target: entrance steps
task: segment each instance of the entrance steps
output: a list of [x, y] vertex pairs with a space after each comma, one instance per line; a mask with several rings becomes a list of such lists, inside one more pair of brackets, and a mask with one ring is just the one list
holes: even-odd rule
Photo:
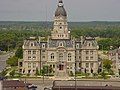
[[64, 71], [60, 71], [58, 72], [57, 73], [55, 79], [58, 80], [65, 80], [69, 79], [69, 78], [66, 72]]

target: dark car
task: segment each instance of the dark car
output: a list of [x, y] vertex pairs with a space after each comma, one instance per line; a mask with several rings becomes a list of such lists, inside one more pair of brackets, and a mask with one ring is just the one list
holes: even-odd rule
[[4, 80], [8, 78], [5, 76], [0, 76], [0, 80]]
[[31, 90], [36, 90], [37, 86], [33, 84], [32, 84], [28, 86], [28, 89]]

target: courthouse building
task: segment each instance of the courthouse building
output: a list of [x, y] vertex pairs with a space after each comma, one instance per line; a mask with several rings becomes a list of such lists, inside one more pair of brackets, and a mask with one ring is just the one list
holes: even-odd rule
[[54, 23], [54, 27], [52, 31], [51, 32], [51, 36], [48, 37], [47, 40], [43, 40], [43, 37], [39, 37], [39, 40], [38, 40], [34, 37], [30, 37], [30, 38], [25, 40], [23, 46], [23, 60], [19, 61], [19, 72], [21, 72], [23, 74], [28, 74], [33, 75], [36, 73], [36, 69], [37, 67], [39, 71], [40, 70], [46, 65], [47, 65], [54, 69], [53, 70], [54, 72], [52, 73], [56, 76], [69, 76], [67, 75], [71, 72], [73, 72], [74, 75], [75, 70], [80, 71], [81, 71], [84, 73], [91, 73], [92, 70], [92, 73], [97, 73], [98, 69], [98, 58], [97, 43], [95, 39], [96, 38], [88, 37], [82, 37], [79, 39], [72, 38], [71, 35], [70, 31], [68, 27], [67, 18], [67, 14], [65, 9], [64, 8], [63, 1], [61, 0], [59, 0], [59, 2], [56, 12], [55, 10]]

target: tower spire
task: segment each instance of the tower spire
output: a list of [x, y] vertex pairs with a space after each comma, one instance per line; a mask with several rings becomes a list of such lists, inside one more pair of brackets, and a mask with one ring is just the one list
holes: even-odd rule
[[59, 0], [59, 2], [58, 6], [63, 6], [63, 1], [61, 0]]

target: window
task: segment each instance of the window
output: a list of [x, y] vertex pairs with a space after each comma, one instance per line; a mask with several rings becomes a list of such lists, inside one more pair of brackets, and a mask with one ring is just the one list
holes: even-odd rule
[[94, 64], [92, 63], [91, 63], [90, 66], [92, 69]]
[[51, 56], [51, 61], [55, 60], [54, 59], [54, 53], [52, 53]]
[[89, 63], [86, 63], [86, 68], [89, 68]]
[[89, 45], [90, 46], [91, 46], [90, 42]]
[[60, 31], [62, 29], [61, 25], [60, 27]]
[[71, 61], [71, 53], [69, 53], [68, 56], [68, 61]]
[[61, 52], [59, 55], [59, 60], [62, 61], [63, 61], [63, 54]]
[[45, 58], [45, 56], [42, 56], [42, 58]]
[[59, 42], [59, 46], [63, 46], [63, 45], [62, 41], [60, 44]]
[[31, 60], [31, 56], [28, 56], [28, 60]]
[[53, 68], [55, 68], [55, 65], [53, 65]]
[[45, 52], [45, 50], [41, 51], [44, 52]]
[[36, 63], [33, 63], [33, 68], [36, 68]]
[[93, 51], [90, 51], [91, 56], [93, 53]]
[[93, 60], [93, 56], [92, 57], [91, 55], [90, 60]]
[[31, 42], [31, 46], [34, 46], [33, 42], [32, 44]]
[[86, 54], [89, 54], [89, 51], [86, 51]]
[[76, 47], [79, 48], [79, 44], [77, 44]]
[[33, 54], [36, 54], [36, 51], [33, 51]]
[[36, 56], [33, 56], [33, 60], [36, 60]]
[[45, 48], [45, 44], [43, 44], [42, 47]]
[[28, 54], [31, 54], [31, 51], [28, 51]]
[[28, 63], [28, 68], [31, 68], [31, 63]]
[[89, 60], [89, 57], [86, 57], [86, 60]]

